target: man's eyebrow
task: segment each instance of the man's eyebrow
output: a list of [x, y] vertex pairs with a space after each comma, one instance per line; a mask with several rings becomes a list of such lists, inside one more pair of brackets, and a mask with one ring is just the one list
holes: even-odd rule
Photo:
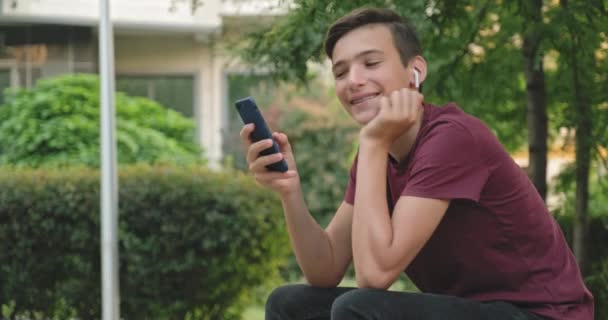
[[[383, 54], [384, 52], [380, 50], [376, 49], [369, 49], [371, 50], [366, 50], [361, 52], [356, 55], [355, 54], [355, 58], [359, 58], [359, 57], [375, 53], [378, 53]], [[340, 65], [345, 63], [345, 61], [343, 60], [338, 60], [333, 64], [332, 69], [333, 70]]]

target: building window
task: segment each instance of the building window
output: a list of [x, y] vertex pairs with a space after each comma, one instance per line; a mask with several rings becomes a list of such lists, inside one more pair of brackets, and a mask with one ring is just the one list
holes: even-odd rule
[[145, 97], [155, 101], [166, 107], [173, 109], [188, 117], [194, 118], [194, 77], [186, 75], [118, 75], [116, 83], [117, 90], [133, 96]]
[[32, 89], [36, 84], [39, 79], [42, 78], [42, 72], [41, 68], [37, 67], [25, 66], [21, 66], [18, 70], [19, 87], [23, 88]]
[[0, 60], [10, 61], [13, 72], [12, 86], [29, 89], [33, 88], [39, 79], [53, 77], [76, 72], [96, 73], [97, 52], [92, 27], [81, 27], [57, 25], [45, 25], [14, 25], [0, 26], [0, 43]]

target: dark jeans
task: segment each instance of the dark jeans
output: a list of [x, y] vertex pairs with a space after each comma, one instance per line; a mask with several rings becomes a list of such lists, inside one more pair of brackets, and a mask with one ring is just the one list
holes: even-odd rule
[[377, 319], [388, 320], [392, 319], [407, 320], [541, 320], [543, 319], [506, 302], [497, 302], [483, 303], [456, 297], [440, 295], [367, 289], [346, 288], [342, 287], [334, 288], [317, 288], [306, 285], [287, 285], [276, 289], [272, 292], [266, 303], [266, 320], [298, 320], [329, 319], [333, 320], [360, 319]]

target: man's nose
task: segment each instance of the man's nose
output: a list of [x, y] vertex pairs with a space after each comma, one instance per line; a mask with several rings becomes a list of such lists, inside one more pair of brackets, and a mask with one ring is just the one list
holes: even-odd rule
[[349, 69], [348, 77], [349, 85], [353, 87], [356, 87], [364, 85], [366, 80], [364, 71], [359, 68], [355, 67], [352, 67], [350, 71]]

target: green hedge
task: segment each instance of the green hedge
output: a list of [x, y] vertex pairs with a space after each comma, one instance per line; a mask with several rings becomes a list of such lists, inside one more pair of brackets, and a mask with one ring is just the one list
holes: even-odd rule
[[[198, 167], [145, 166], [124, 167], [119, 170], [120, 198], [119, 238], [121, 294], [121, 313], [126, 318], [175, 319], [192, 318], [199, 319], [234, 318], [241, 309], [248, 292], [275, 277], [289, 252], [289, 248], [279, 202], [253, 182], [251, 178], [236, 172], [214, 173]], [[98, 171], [84, 168], [35, 170], [0, 167], [0, 295], [5, 318], [29, 313], [43, 317], [70, 314], [83, 319], [100, 318], [100, 265], [99, 178]]]

